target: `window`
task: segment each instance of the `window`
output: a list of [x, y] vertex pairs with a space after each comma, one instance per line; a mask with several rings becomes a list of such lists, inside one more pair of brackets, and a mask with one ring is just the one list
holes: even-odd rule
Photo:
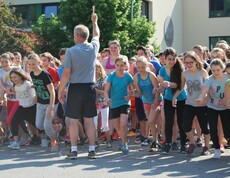
[[36, 6], [32, 5], [19, 5], [14, 8], [16, 8], [15, 12], [16, 16], [21, 16], [23, 20], [23, 23], [19, 26], [22, 27], [30, 27], [31, 25], [32, 24], [36, 22], [37, 18], [37, 11]]
[[230, 43], [230, 36], [218, 36], [214, 37], [209, 37], [209, 48], [210, 50], [214, 48], [215, 47], [217, 42], [221, 40], [225, 40], [229, 45]]
[[143, 0], [142, 3], [141, 11], [141, 15], [147, 16], [146, 17], [149, 21], [149, 2], [145, 0]]
[[18, 27], [24, 28], [31, 27], [32, 24], [36, 23], [37, 20], [40, 15], [45, 14], [45, 17], [49, 19], [51, 16], [51, 12], [54, 16], [58, 15], [58, 5], [60, 5], [56, 3], [54, 4], [41, 4], [23, 5], [19, 5], [15, 6], [16, 10], [15, 12], [16, 16], [21, 16], [23, 20], [23, 23]]
[[209, 16], [212, 17], [230, 17], [230, 0], [209, 0]]
[[51, 18], [51, 14], [53, 14], [55, 16], [59, 15], [58, 14], [58, 4], [44, 4], [43, 7], [43, 15], [44, 13], [46, 18]]

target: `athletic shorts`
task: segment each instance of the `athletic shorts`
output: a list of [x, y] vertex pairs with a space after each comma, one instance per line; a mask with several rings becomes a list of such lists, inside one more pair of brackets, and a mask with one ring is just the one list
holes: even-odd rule
[[96, 116], [97, 116], [96, 103], [95, 105], [96, 99], [96, 95], [95, 84], [93, 83], [78, 83], [74, 84], [71, 84], [70, 83], [67, 97], [67, 101], [66, 116], [67, 117], [75, 119], [79, 119], [83, 117], [88, 118], [92, 118]]
[[[151, 110], [151, 106], [152, 104], [147, 103], [143, 103], [144, 107], [144, 110]], [[159, 102], [158, 105], [159, 106], [161, 107], [161, 103], [163, 102]]]
[[119, 118], [121, 114], [127, 114], [127, 116], [130, 112], [130, 106], [128, 105], [123, 105], [121, 106], [120, 106], [116, 108], [111, 108], [111, 112], [112, 116], [113, 119], [118, 118]]

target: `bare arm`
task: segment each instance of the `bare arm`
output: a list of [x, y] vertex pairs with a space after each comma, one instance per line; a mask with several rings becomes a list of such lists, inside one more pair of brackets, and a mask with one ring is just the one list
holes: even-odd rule
[[109, 97], [109, 94], [111, 83], [107, 82], [105, 85], [104, 90], [104, 96], [106, 100], [108, 106], [112, 105], [111, 104], [111, 101]]
[[134, 83], [133, 83], [136, 90], [135, 95], [135, 97], [140, 97], [142, 94], [140, 89], [138, 85], [138, 80], [137, 75], [138, 74], [134, 75], [133, 80], [134, 78]]
[[169, 88], [177, 88], [177, 84], [173, 82], [165, 81], [164, 78], [158, 75], [158, 77], [157, 77], [161, 87], [167, 88], [171, 87]]
[[100, 90], [96, 88], [97, 89], [95, 89], [97, 94], [102, 95], [104, 95], [104, 90]]
[[97, 21], [98, 21], [98, 17], [96, 13], [93, 13], [91, 17], [91, 20], [93, 24], [93, 38], [96, 38], [98, 41], [100, 37], [100, 32]]
[[47, 88], [48, 90], [50, 95], [49, 108], [47, 114], [47, 118], [52, 119], [53, 115], [54, 104], [55, 100], [55, 92], [53, 83], [49, 84], [48, 83]]
[[185, 86], [185, 81], [186, 83], [184, 73], [184, 71], [181, 76], [181, 89], [180, 90], [176, 90], [176, 92], [174, 94], [172, 102], [172, 106], [175, 107], [176, 107], [177, 103], [177, 98], [180, 94], [182, 90], [183, 90]]
[[64, 69], [60, 83], [58, 93], [58, 98], [61, 104], [64, 104], [64, 95], [63, 97], [64, 93], [64, 90], [66, 85], [69, 80], [70, 74], [70, 68], [64, 68]]
[[225, 83], [225, 92], [224, 90], [225, 96], [225, 107], [228, 109], [230, 109], [230, 85], [227, 81], [227, 83]]
[[[159, 88], [159, 84], [156, 76], [154, 73], [149, 73], [151, 74], [150, 77], [152, 84], [153, 85], [155, 89]], [[158, 105], [158, 102], [160, 94], [159, 92], [155, 92], [155, 97], [154, 104]]]

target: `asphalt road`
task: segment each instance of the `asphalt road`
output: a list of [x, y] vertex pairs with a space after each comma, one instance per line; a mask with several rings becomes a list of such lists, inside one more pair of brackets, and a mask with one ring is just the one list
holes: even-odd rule
[[98, 159], [94, 160], [89, 160], [87, 157], [87, 152], [88, 146], [86, 145], [78, 147], [79, 155], [77, 160], [71, 160], [65, 159], [66, 155], [69, 151], [69, 146], [60, 143], [60, 151], [54, 153], [49, 151], [49, 149], [44, 149], [39, 146], [25, 146], [18, 150], [12, 150], [8, 149], [6, 144], [0, 147], [0, 178], [79, 178], [128, 178], [151, 177], [192, 177], [190, 178], [199, 177], [211, 178], [216, 177], [221, 178], [226, 177], [230, 177], [230, 149], [226, 149], [224, 154], [222, 154], [221, 159], [216, 160], [212, 158], [213, 154], [206, 156], [200, 156], [201, 148], [196, 148], [194, 155], [181, 154], [177, 151], [172, 151], [168, 154], [165, 154], [159, 151], [150, 153], [148, 151], [149, 147], [144, 147], [133, 143], [133, 139], [131, 139], [129, 147], [130, 151], [128, 155], [123, 155], [116, 150], [117, 141], [113, 142], [113, 149], [107, 149], [106, 146], [101, 144], [98, 149]]

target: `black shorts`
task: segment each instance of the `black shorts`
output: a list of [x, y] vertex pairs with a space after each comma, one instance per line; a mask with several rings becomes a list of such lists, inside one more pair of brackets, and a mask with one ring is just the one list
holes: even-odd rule
[[145, 112], [143, 103], [141, 98], [137, 98], [136, 96], [135, 100], [136, 106], [136, 113], [138, 121], [147, 121], [147, 118]]
[[123, 105], [121, 106], [120, 106], [116, 108], [112, 108], [111, 111], [112, 117], [113, 119], [118, 118], [119, 118], [121, 114], [125, 114], [129, 115], [130, 111], [130, 106], [128, 105]]
[[67, 98], [67, 104], [65, 116], [71, 118], [75, 119], [79, 119], [83, 117], [87, 118], [91, 118], [96, 116], [97, 115], [96, 104], [96, 95], [95, 84], [93, 83], [78, 83], [74, 84], [70, 84], [69, 86]]

